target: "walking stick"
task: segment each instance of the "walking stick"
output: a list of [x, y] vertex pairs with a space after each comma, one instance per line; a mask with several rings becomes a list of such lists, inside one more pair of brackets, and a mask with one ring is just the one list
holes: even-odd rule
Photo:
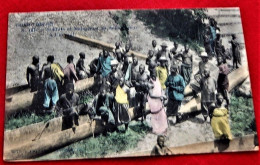
[[[39, 140], [45, 129], [49, 127], [49, 120], [45, 125], [41, 132], [38, 134], [36, 136], [32, 141], [34, 141]], [[38, 139], [36, 138], [39, 137]]]

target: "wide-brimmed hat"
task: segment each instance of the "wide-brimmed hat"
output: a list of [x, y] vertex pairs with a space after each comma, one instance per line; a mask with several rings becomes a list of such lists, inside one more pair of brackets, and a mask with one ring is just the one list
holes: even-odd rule
[[167, 58], [165, 56], [161, 56], [159, 59], [159, 61], [167, 61]]
[[205, 52], [201, 52], [200, 57], [203, 58], [203, 57], [206, 58], [204, 57], [208, 58], [209, 57], [207, 53]]
[[161, 45], [161, 47], [168, 47], [166, 43], [164, 41]]
[[111, 66], [118, 65], [118, 61], [114, 59], [115, 60], [113, 60], [110, 62]]

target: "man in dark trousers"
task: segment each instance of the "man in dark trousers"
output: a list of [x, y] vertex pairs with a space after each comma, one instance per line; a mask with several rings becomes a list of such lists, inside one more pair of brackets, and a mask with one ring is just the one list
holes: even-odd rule
[[235, 69], [239, 68], [238, 64], [241, 65], [241, 57], [239, 49], [240, 44], [238, 43], [237, 38], [235, 34], [232, 34], [232, 40], [230, 42], [232, 47], [233, 63], [233, 68]]
[[200, 82], [200, 85], [202, 90], [201, 91], [201, 104], [202, 114], [204, 118], [205, 121], [207, 121], [207, 120], [208, 115], [211, 119], [213, 110], [212, 107], [212, 105], [215, 105], [216, 101], [217, 87], [217, 83], [215, 79], [211, 76], [209, 71], [210, 70], [206, 69], [204, 71], [204, 78], [203, 76]]
[[176, 65], [172, 65], [170, 70], [171, 74], [168, 77], [165, 83], [165, 84], [168, 89], [168, 98], [169, 96], [167, 107], [167, 116], [176, 116], [176, 122], [177, 124], [180, 120], [180, 115], [178, 112], [180, 108], [182, 100], [183, 100], [184, 96], [185, 83], [183, 78], [182, 76], [178, 74], [178, 66]]
[[30, 88], [31, 88], [31, 92], [37, 91], [38, 89], [39, 84], [40, 82], [39, 65], [39, 58], [36, 54], [35, 56], [33, 56], [32, 60], [32, 64], [31, 64], [27, 67], [26, 76], [27, 81]]
[[79, 104], [79, 96], [78, 94], [74, 92], [74, 84], [72, 83], [68, 83], [66, 86], [66, 93], [62, 95], [61, 96], [57, 103], [56, 109], [58, 116], [61, 115], [62, 115], [63, 119], [62, 117], [63, 122], [62, 127], [63, 130], [66, 129], [73, 127], [75, 125], [79, 125], [78, 121], [79, 117], [78, 116], [77, 107]]
[[135, 82], [136, 96], [136, 100], [138, 100], [138, 104], [140, 108], [140, 111], [142, 115], [142, 122], [146, 119], [146, 115], [145, 113], [147, 97], [149, 91], [147, 86], [149, 81], [149, 76], [145, 71], [145, 66], [141, 64], [139, 67], [139, 72], [136, 83]]

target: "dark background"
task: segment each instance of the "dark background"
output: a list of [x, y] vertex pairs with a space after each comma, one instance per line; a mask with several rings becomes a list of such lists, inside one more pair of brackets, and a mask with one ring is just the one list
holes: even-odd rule
[[[3, 0], [0, 4], [0, 66], [0, 124], [0, 131], [1, 138], [0, 142], [1, 146], [0, 152], [2, 158], [3, 153], [4, 116], [5, 94], [5, 79], [6, 65], [7, 43], [8, 17], [8, 13], [13, 12], [27, 12], [50, 11], [73, 10], [104, 9], [147, 9], [174, 8], [193, 8], [216, 7], [240, 7], [242, 21], [247, 53], [248, 57], [250, 75], [255, 111], [258, 133], [260, 126], [260, 116], [259, 109], [260, 105], [259, 92], [260, 88], [259, 73], [260, 69], [258, 65], [260, 61], [259, 53], [260, 53], [259, 45], [260, 31], [259, 22], [260, 24], [259, 16], [260, 0], [193, 0], [149, 0], [151, 1], [143, 0], [142, 1], [136, 0], [86, 0], [43, 0], [39, 1], [19, 0]], [[207, 154], [163, 157], [147, 157], [116, 159], [107, 159], [71, 161], [41, 162], [33, 162], [30, 164], [90, 164], [94, 165], [111, 164], [115, 165], [118, 164], [193, 164], [254, 164], [260, 164], [260, 152], [245, 152], [242, 153]], [[12, 163], [5, 163], [1, 157], [1, 164], [14, 164]], [[28, 164], [26, 163], [17, 163], [20, 164]]]

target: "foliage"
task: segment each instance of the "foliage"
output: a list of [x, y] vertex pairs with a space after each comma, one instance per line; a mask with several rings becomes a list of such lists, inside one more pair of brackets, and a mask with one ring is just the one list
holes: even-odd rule
[[5, 124], [5, 130], [10, 130], [18, 128], [32, 124], [42, 122], [47, 122], [49, 120], [53, 119], [55, 115], [54, 112], [51, 114], [41, 115], [34, 113], [27, 112], [23, 112], [23, 113], [13, 116], [12, 116], [8, 119], [6, 119]]
[[130, 10], [125, 10], [121, 11], [117, 11], [112, 14], [112, 18], [115, 22], [117, 24], [120, 26], [121, 36], [121, 37], [123, 41], [123, 42], [127, 42], [129, 33], [128, 19], [129, 19], [132, 13], [132, 11]]
[[[129, 126], [128, 130], [124, 133], [122, 133], [122, 129], [124, 129], [124, 125], [119, 127], [120, 132], [114, 132], [110, 133], [106, 136], [100, 135], [96, 137], [91, 137], [72, 144], [63, 148], [59, 150], [55, 151], [55, 153], [50, 154], [50, 156], [56, 153], [61, 158], [59, 159], [72, 158], [78, 158], [82, 157], [87, 158], [98, 158], [103, 157], [110, 154], [114, 154], [131, 149], [135, 148], [137, 145], [138, 141], [139, 141], [146, 135], [149, 130], [150, 132], [150, 128], [147, 124], [143, 125], [139, 122], [132, 121]], [[48, 157], [44, 157], [44, 159], [47, 158]]]
[[146, 26], [151, 29], [151, 32], [159, 37], [169, 38], [170, 40], [190, 45], [194, 49], [198, 51], [200, 47], [203, 43], [202, 34], [204, 33], [206, 26], [203, 22], [207, 17], [205, 13], [206, 9], [180, 9], [178, 10], [152, 10], [136, 11], [137, 18], [145, 23]]
[[236, 96], [232, 95], [231, 100], [230, 109], [231, 129], [232, 133], [235, 137], [239, 136], [243, 136], [247, 134], [251, 134], [257, 130], [254, 128], [255, 120], [253, 105], [252, 98], [248, 98], [239, 96]]

